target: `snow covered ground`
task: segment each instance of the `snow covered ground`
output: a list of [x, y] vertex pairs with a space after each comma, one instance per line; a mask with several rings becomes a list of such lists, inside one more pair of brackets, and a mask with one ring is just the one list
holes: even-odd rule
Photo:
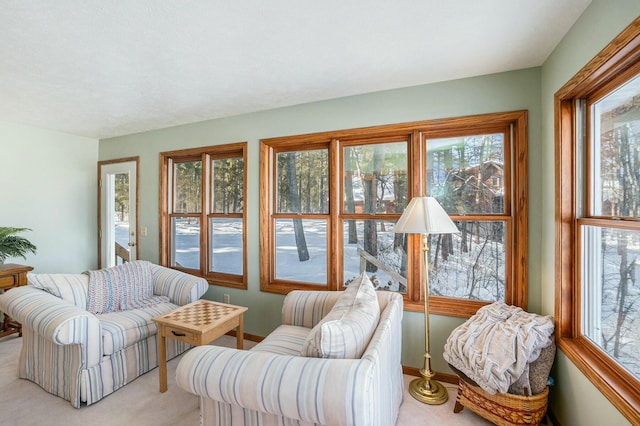
[[[479, 295], [480, 300], [492, 301], [504, 299], [504, 256], [502, 244], [494, 242], [489, 243], [491, 250], [487, 249], [487, 245], [472, 244], [468, 253], [459, 253], [460, 236], [453, 236], [454, 253], [445, 261], [438, 259], [438, 271], [432, 271], [430, 280], [434, 294], [456, 297], [467, 297], [472, 286], [470, 280], [475, 279], [475, 294]], [[292, 219], [276, 220], [276, 275], [278, 279], [307, 282], [322, 285], [327, 281], [328, 260], [327, 255], [327, 225], [325, 221], [309, 219], [303, 221], [304, 233], [309, 259], [305, 261], [299, 261]], [[213, 263], [216, 268], [223, 268], [228, 272], [241, 271], [241, 222], [229, 220], [215, 223], [213, 229], [214, 238]], [[176, 262], [187, 268], [199, 269], [199, 224], [183, 220], [176, 223]], [[404, 275], [401, 271], [402, 257], [406, 256], [403, 250], [393, 248], [394, 235], [392, 222], [384, 222], [384, 230], [378, 220], [378, 261], [394, 272]], [[360, 274], [361, 259], [357, 249], [362, 249], [364, 234], [363, 221], [357, 221], [358, 244], [344, 244], [343, 258], [344, 266], [344, 278], [347, 282]], [[397, 292], [400, 287], [399, 282], [379, 268], [372, 278], [381, 287]], [[475, 267], [474, 274], [469, 274], [470, 265]], [[347, 241], [346, 234], [343, 241]]]

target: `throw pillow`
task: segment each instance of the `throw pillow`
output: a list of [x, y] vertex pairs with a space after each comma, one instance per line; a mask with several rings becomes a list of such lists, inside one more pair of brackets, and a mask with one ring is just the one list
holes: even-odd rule
[[306, 339], [301, 352], [302, 356], [324, 358], [356, 359], [361, 357], [366, 349], [378, 323], [380, 312], [377, 295], [373, 285], [367, 275], [363, 273], [351, 283], [339, 298], [332, 309], [310, 332]]
[[167, 296], [153, 296], [153, 287], [151, 267], [151, 263], [147, 261], [135, 261], [96, 271], [88, 271], [89, 279], [89, 286], [87, 306], [87, 310], [92, 313], [97, 314], [127, 310], [138, 308], [168, 301]]
[[87, 303], [88, 281], [88, 276], [81, 274], [42, 274], [28, 273], [28, 285], [38, 288], [71, 303], [80, 308], [86, 308]]

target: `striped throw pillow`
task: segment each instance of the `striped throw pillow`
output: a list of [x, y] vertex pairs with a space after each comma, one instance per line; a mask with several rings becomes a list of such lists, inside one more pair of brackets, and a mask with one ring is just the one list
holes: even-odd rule
[[301, 355], [308, 357], [346, 359], [359, 359], [366, 349], [378, 323], [380, 312], [377, 295], [373, 285], [367, 275], [363, 273], [350, 284], [340, 297], [332, 309], [309, 333], [302, 348]]
[[87, 310], [92, 313], [99, 314], [135, 309], [169, 301], [167, 296], [154, 296], [151, 266], [151, 262], [138, 260], [99, 270], [86, 271], [89, 276]]
[[80, 308], [86, 308], [87, 300], [89, 277], [82, 274], [56, 274], [28, 273], [28, 285], [40, 289], [71, 303]]

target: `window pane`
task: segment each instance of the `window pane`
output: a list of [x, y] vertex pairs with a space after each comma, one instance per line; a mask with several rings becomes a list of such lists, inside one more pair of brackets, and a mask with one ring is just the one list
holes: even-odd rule
[[218, 272], [239, 275], [243, 275], [243, 230], [241, 218], [211, 218], [209, 222], [210, 238], [210, 255], [209, 264], [210, 272]]
[[457, 221], [456, 226], [460, 229], [460, 234], [434, 234], [429, 236], [429, 249], [428, 253], [430, 266], [429, 276], [430, 294], [434, 295], [492, 302], [497, 301], [505, 301], [506, 265], [505, 261], [506, 255], [505, 245], [506, 225], [505, 221]]
[[407, 157], [407, 143], [403, 141], [390, 143], [345, 147], [343, 152], [344, 170], [344, 212], [349, 213], [402, 213], [407, 204], [407, 172], [408, 168]]
[[172, 218], [172, 240], [173, 244], [172, 251], [172, 258], [171, 265], [184, 268], [193, 269], [200, 269], [200, 220], [197, 218], [181, 218]]
[[173, 187], [174, 213], [197, 213], [201, 212], [202, 208], [201, 202], [202, 198], [201, 188], [202, 184], [202, 166], [201, 161], [192, 161], [190, 162], [182, 162], [174, 163], [174, 183]]
[[637, 280], [640, 275], [640, 232], [620, 229], [584, 226], [582, 254], [583, 270], [583, 334], [638, 378], [640, 378], [640, 336], [637, 332], [640, 328], [640, 287]]
[[276, 155], [277, 169], [277, 199], [276, 212], [281, 213], [308, 213], [327, 214], [329, 209], [329, 175], [328, 170], [329, 166], [328, 153], [327, 149], [296, 151], [280, 153]]
[[499, 214], [505, 212], [504, 199], [505, 186], [504, 177], [504, 135], [501, 133], [437, 139], [427, 140], [427, 178], [428, 194], [437, 198], [448, 213], [453, 214]]
[[275, 268], [275, 278], [279, 279], [325, 285], [327, 284], [327, 221], [320, 219], [277, 219], [275, 223], [275, 243], [276, 247]]
[[594, 214], [599, 215], [623, 217], [640, 217], [640, 107], [638, 100], [640, 93], [640, 76], [637, 76], [593, 105], [594, 125], [593, 168]]
[[379, 220], [343, 220], [343, 260], [344, 279], [346, 283], [362, 273], [365, 269], [374, 284], [378, 289], [396, 291], [407, 293], [407, 251], [406, 234], [397, 234], [393, 232], [394, 222]]
[[129, 252], [128, 245], [130, 241], [129, 199], [129, 173], [119, 173], [111, 176], [113, 180], [114, 194], [113, 202], [115, 210], [114, 214], [115, 216], [114, 223], [115, 243], [121, 247], [113, 247], [115, 252], [113, 256], [117, 265], [124, 263], [125, 259], [118, 255], [118, 251], [124, 249], [123, 255]]
[[211, 162], [212, 174], [212, 193], [211, 197], [212, 203], [212, 213], [240, 213], [243, 211], [244, 171], [244, 162], [242, 157], [234, 157], [232, 158], [213, 159]]

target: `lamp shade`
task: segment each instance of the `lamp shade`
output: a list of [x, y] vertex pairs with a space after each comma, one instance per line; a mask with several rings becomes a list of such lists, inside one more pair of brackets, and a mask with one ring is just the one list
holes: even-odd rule
[[422, 234], [443, 234], [458, 233], [459, 231], [449, 216], [435, 198], [431, 197], [414, 197], [406, 208], [393, 229], [395, 233]]

